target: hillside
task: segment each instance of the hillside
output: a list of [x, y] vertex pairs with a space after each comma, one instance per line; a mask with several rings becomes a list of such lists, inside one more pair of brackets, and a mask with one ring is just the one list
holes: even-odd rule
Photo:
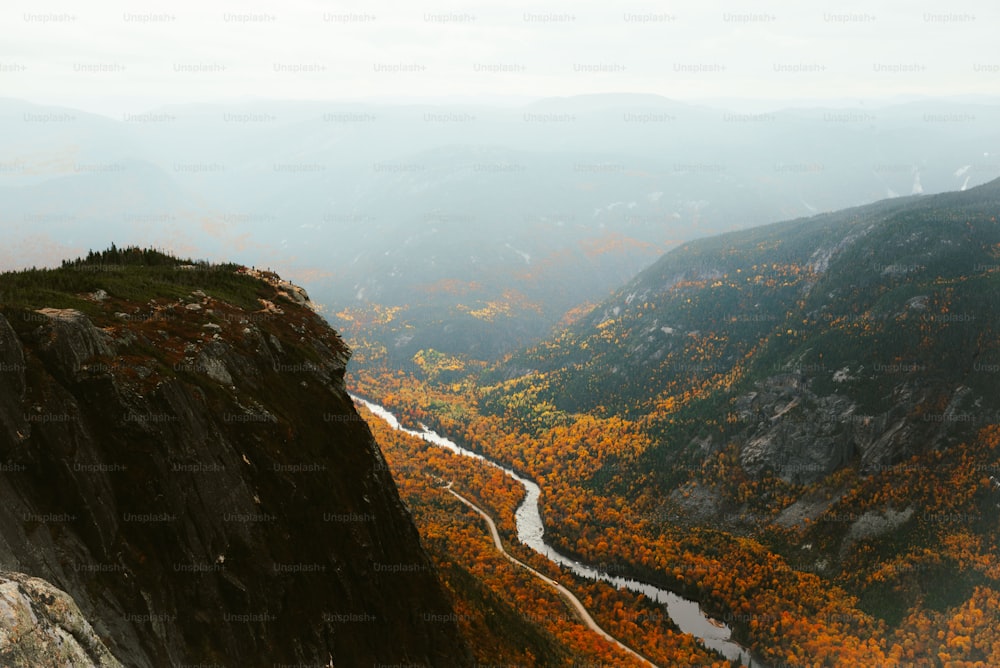
[[[574, 421], [577, 413], [627, 417], [640, 422], [653, 444], [628, 465], [613, 458], [583, 484], [599, 486], [614, 481], [628, 498], [655, 488], [664, 499], [648, 511], [675, 524], [710, 527], [762, 538], [799, 560], [798, 548], [816, 550], [803, 565], [845, 583], [887, 557], [934, 545], [957, 530], [986, 538], [997, 524], [990, 475], [998, 470], [991, 450], [1000, 413], [997, 390], [1000, 371], [1000, 180], [968, 191], [890, 201], [691, 242], [669, 253], [556, 338], [510, 358], [487, 376], [480, 406], [534, 434]], [[871, 595], [873, 607], [895, 619], [915, 598], [939, 596], [932, 581], [922, 581], [894, 600], [881, 587], [856, 590]], [[951, 590], [967, 592], [980, 579], [971, 575]]]
[[[110, 665], [93, 636], [124, 666], [420, 663], [431, 665], [467, 665], [473, 660], [455, 624], [453, 611], [371, 433], [346, 394], [343, 381], [350, 350], [313, 310], [304, 291], [272, 274], [238, 266], [183, 261], [153, 251], [113, 249], [52, 268], [0, 275], [0, 566], [9, 581], [27, 583], [45, 599], [45, 586], [65, 591], [80, 611], [56, 616], [91, 653], [95, 665]], [[8, 629], [2, 649], [7, 660], [44, 661], [26, 650], [15, 629]]]
[[996, 663], [1000, 654], [1000, 550], [1000, 420], [997, 379], [1000, 368], [1000, 181], [962, 192], [904, 198], [690, 242], [674, 250], [556, 336], [479, 373], [429, 376], [362, 370], [351, 389], [379, 399], [411, 423], [424, 423], [513, 468], [540, 484], [547, 540], [576, 559], [684, 594], [732, 625], [737, 638], [768, 663], [795, 665], [854, 665]]
[[[538, 403], [550, 403], [560, 411], [655, 416], [665, 429], [695, 428], [702, 448], [713, 449], [736, 437], [754, 446], [744, 449], [742, 465], [756, 475], [767, 468], [790, 480], [812, 481], [857, 457], [868, 467], [894, 463], [913, 453], [916, 441], [942, 445], [996, 418], [995, 386], [1000, 360], [996, 306], [1000, 279], [1000, 180], [966, 192], [888, 201], [865, 207], [738, 232], [689, 243], [669, 253], [556, 338], [509, 359], [486, 382], [509, 379], [486, 396], [488, 404], [501, 406], [505, 397], [529, 386]], [[820, 443], [801, 453], [775, 445], [777, 440]], [[833, 441], [821, 439], [823, 428], [840, 433]], [[974, 412], [975, 419], [956, 417]]]

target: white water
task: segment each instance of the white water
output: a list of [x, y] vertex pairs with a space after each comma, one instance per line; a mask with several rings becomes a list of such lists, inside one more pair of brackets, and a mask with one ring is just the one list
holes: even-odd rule
[[539, 509], [540, 487], [532, 481], [521, 476], [511, 469], [465, 448], [421, 425], [421, 432], [403, 427], [392, 413], [383, 407], [351, 394], [354, 400], [388, 423], [393, 429], [412, 435], [457, 454], [482, 461], [501, 470], [524, 486], [526, 494], [515, 515], [518, 537], [521, 542], [555, 563], [568, 568], [581, 577], [607, 582], [617, 587], [644, 594], [647, 598], [665, 606], [667, 613], [682, 632], [693, 635], [705, 646], [721, 653], [729, 660], [738, 660], [745, 666], [750, 664], [750, 652], [731, 639], [731, 628], [710, 619], [701, 609], [698, 603], [684, 598], [672, 592], [638, 581], [608, 574], [567, 557], [544, 542], [544, 528]]

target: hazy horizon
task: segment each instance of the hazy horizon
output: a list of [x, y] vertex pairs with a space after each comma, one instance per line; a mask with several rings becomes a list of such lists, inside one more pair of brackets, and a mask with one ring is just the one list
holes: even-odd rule
[[1000, 104], [1000, 96], [986, 93], [941, 95], [911, 94], [877, 96], [861, 99], [840, 97], [784, 98], [714, 96], [685, 98], [645, 92], [609, 90], [594, 92], [560, 95], [516, 96], [498, 96], [482, 95], [473, 97], [451, 96], [430, 97], [426, 96], [401, 97], [388, 95], [380, 96], [328, 98], [282, 98], [262, 96], [245, 96], [201, 100], [169, 101], [134, 108], [110, 110], [107, 100], [90, 101], [83, 99], [70, 103], [52, 102], [40, 99], [0, 96], [0, 101], [79, 111], [117, 121], [126, 117], [177, 108], [232, 107], [279, 104], [300, 105], [414, 107], [478, 107], [498, 109], [517, 108], [548, 101], [582, 99], [647, 98], [661, 102], [743, 113], [764, 111], [842, 109], [881, 109], [923, 103], [986, 105]]
[[772, 0], [736, 10], [723, 3], [633, 3], [617, 9], [594, 2], [548, 4], [541, 7], [507, 7], [501, 3], [413, 5], [398, 2], [350, 3], [330, 7], [316, 0], [298, 0], [275, 10], [264, 3], [224, 3], [210, 8], [190, 0], [138, 9], [103, 0], [82, 8], [59, 2], [39, 6], [19, 0], [0, 11], [0, 75], [5, 96], [119, 116], [171, 104], [257, 98], [330, 100], [357, 99], [523, 99], [628, 91], [693, 102], [716, 99], [771, 100], [869, 100], [916, 96], [996, 95], [1000, 64], [993, 27], [1000, 22], [1000, 8], [981, 0], [945, 8], [929, 3], [882, 2], [875, 6], [856, 3], [804, 8], [788, 0]]
[[[513, 8], [500, 3], [413, 5], [392, 1], [327, 5], [316, 0], [296, 0], [276, 10], [261, 2], [206, 5], [189, 0], [138, 8], [102, 0], [80, 7], [59, 1], [39, 5], [17, 0], [0, 11], [0, 196], [4, 197], [2, 267], [46, 264], [115, 242], [157, 245], [183, 254], [269, 264], [295, 277], [322, 275], [337, 282], [330, 265], [351, 264], [351, 277], [339, 276], [350, 296], [368, 294], [361, 285], [407, 274], [390, 260], [417, 242], [433, 276], [447, 263], [494, 260], [507, 272], [589, 245], [620, 244], [621, 262], [597, 293], [650, 262], [679, 241], [907, 194], [963, 189], [1000, 176], [998, 121], [1000, 62], [992, 27], [1000, 23], [1000, 9], [982, 0], [951, 7], [895, 2], [805, 7], [779, 0], [737, 9], [720, 2], [605, 6], [594, 1]], [[468, 221], [445, 236], [468, 241], [432, 268], [442, 245], [427, 235], [427, 220]], [[448, 265], [456, 276], [470, 268]]]

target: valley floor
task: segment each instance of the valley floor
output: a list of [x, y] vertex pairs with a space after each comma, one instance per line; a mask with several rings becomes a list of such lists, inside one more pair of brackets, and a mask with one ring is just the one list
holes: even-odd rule
[[[620, 462], [643, 451], [647, 439], [639, 426], [620, 419], [577, 415], [568, 424], [531, 434], [478, 411], [474, 388], [433, 386], [396, 373], [376, 377], [361, 373], [352, 390], [379, 399], [407, 424], [428, 424], [471, 449], [504, 462], [540, 483], [545, 492], [542, 502], [548, 540], [560, 551], [613, 572], [636, 577], [697, 599], [708, 611], [734, 628], [738, 638], [768, 665], [1000, 666], [1000, 561], [995, 543], [943, 522], [930, 525], [938, 532], [921, 545], [894, 551], [876, 540], [862, 540], [845, 556], [839, 570], [822, 576], [785, 555], [802, 554], [800, 528], [760, 535], [765, 541], [704, 528], [675, 526], [665, 518], [658, 495], [630, 490], [614, 477], [595, 487], [592, 480], [608, 461]], [[513, 555], [550, 579], [561, 575], [556, 567], [517, 543], [514, 515], [524, 491], [497, 470], [470, 460], [456, 464], [455, 458], [416, 438], [404, 436], [373, 419], [372, 426], [427, 546], [438, 562], [473, 642], [520, 665], [571, 665], [585, 658], [624, 666], [637, 661], [585, 627], [551, 588], [496, 553], [474, 515], [455, 511], [456, 497], [440, 488], [452, 479], [461, 496], [494, 518]], [[603, 583], [578, 581], [565, 582], [602, 628], [659, 665], [727, 665], [726, 661], [675, 628], [658, 604]], [[843, 481], [848, 491], [828, 512], [862, 515], [861, 499], [885, 499], [886, 493], [911, 494], [910, 503], [923, 502], [926, 516], [963, 511], [963, 504], [982, 502], [975, 477], [964, 480], [975, 461], [996, 459], [1000, 433], [986, 431], [960, 462], [923, 462], [924, 477], [905, 487], [888, 478]], [[894, 617], [873, 614], [872, 597], [885, 603], [903, 601], [904, 609]], [[969, 489], [970, 495], [935, 496], [935, 489]], [[537, 632], [533, 643], [524, 643], [525, 623]], [[520, 637], [525, 648], [515, 649], [509, 639]], [[934, 585], [950, 583], [940, 595]], [[488, 624], [499, 615], [506, 623]]]

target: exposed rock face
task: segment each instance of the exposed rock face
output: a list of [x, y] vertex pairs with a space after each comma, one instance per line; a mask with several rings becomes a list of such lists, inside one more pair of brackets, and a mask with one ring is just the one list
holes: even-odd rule
[[797, 419], [777, 417], [760, 423], [753, 437], [748, 440], [741, 450], [741, 466], [752, 475], [759, 475], [768, 468], [785, 480], [795, 483], [820, 479], [849, 461], [853, 451], [853, 442], [838, 420], [843, 412], [832, 406], [821, 414], [804, 414], [814, 420], [802, 419], [802, 413]]
[[750, 475], [758, 476], [768, 469], [789, 482], [806, 483], [823, 478], [851, 460], [866, 430], [866, 424], [852, 420], [854, 405], [848, 398], [835, 395], [819, 397], [812, 393], [800, 374], [787, 374], [770, 378], [759, 386], [758, 390], [742, 397], [737, 404], [739, 418], [753, 425], [749, 428], [740, 455], [740, 464]]
[[750, 424], [743, 433], [740, 460], [742, 468], [755, 477], [769, 471], [788, 482], [806, 484], [820, 480], [857, 458], [862, 472], [868, 473], [900, 461], [913, 454], [917, 445], [926, 444], [935, 447], [949, 438], [950, 418], [969, 396], [968, 388], [960, 387], [954, 392], [940, 422], [921, 424], [910, 417], [917, 406], [927, 399], [928, 393], [903, 382], [890, 389], [895, 404], [889, 409], [875, 414], [863, 414], [851, 397], [838, 394], [818, 395], [812, 390], [810, 380], [798, 372], [772, 376], [757, 384], [756, 391], [740, 396], [736, 403], [739, 421]]
[[911, 506], [901, 511], [897, 511], [891, 508], [886, 508], [883, 512], [869, 511], [860, 516], [851, 526], [847, 536], [841, 547], [841, 552], [845, 552], [852, 542], [863, 539], [884, 534], [893, 531], [903, 524], [913, 516], [915, 511]]
[[21, 400], [25, 392], [25, 358], [16, 334], [6, 319], [0, 317], [0, 427], [4, 431], [2, 440], [13, 443], [20, 441], [27, 430], [27, 424], [23, 417]]
[[60, 309], [44, 308], [37, 311], [42, 327], [41, 335], [45, 338], [38, 350], [43, 357], [47, 356], [52, 364], [66, 378], [74, 378], [86, 361], [99, 357], [111, 356], [112, 351], [106, 334], [95, 327], [81, 312], [70, 309]]
[[[9, 311], [0, 316], [0, 568], [41, 577], [72, 596], [102, 643], [126, 666], [153, 666], [203, 663], [230, 666], [270, 666], [277, 663], [338, 666], [395, 663], [459, 666], [472, 663], [446, 598], [374, 440], [346, 394], [343, 381], [349, 349], [311, 309], [285, 300], [282, 315], [269, 310], [249, 312], [206, 295], [197, 299], [201, 310], [186, 309], [185, 302], [132, 304], [111, 296], [93, 307], [105, 313], [89, 317], [77, 311]], [[93, 665], [106, 665], [93, 644], [69, 630]], [[81, 628], [67, 602], [68, 620], [52, 624]]]
[[120, 668], [121, 664], [104, 645], [71, 597], [45, 581], [18, 573], [0, 573], [0, 663], [10, 668], [36, 668], [42, 666], [71, 666], [75, 668]]

